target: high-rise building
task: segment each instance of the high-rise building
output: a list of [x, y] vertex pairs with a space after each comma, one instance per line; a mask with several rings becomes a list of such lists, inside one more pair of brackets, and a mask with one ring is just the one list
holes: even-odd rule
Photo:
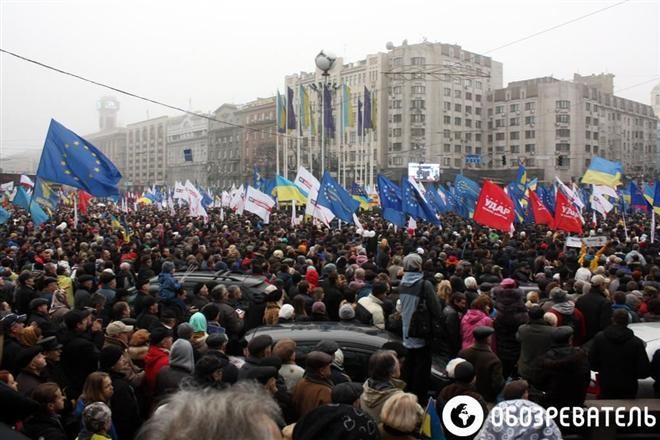
[[148, 186], [155, 185], [166, 185], [167, 179], [166, 137], [167, 133], [168, 116], [159, 117], [127, 125], [127, 143], [126, 164], [124, 176], [126, 180], [125, 184], [128, 188], [139, 191]]
[[275, 97], [257, 99], [241, 106], [237, 113], [240, 123], [243, 127], [240, 133], [240, 140], [241, 144], [239, 169], [242, 183], [246, 181], [252, 182], [255, 165], [264, 177], [273, 177], [276, 171], [275, 158], [276, 154], [275, 119]]
[[613, 95], [614, 75], [608, 74], [585, 76], [575, 74], [573, 81], [565, 81], [548, 77], [512, 82], [507, 87], [488, 93], [488, 144], [484, 160], [490, 170], [498, 171], [502, 176], [514, 174], [520, 160], [526, 164], [529, 175], [538, 175], [542, 180], [551, 181], [556, 175], [565, 180], [581, 176], [589, 165], [592, 157], [596, 155], [622, 163], [627, 174], [633, 176], [647, 176], [655, 171], [655, 141], [657, 121], [650, 106]]
[[[408, 162], [439, 163], [444, 174], [459, 172], [463, 167], [465, 154], [481, 155], [485, 147], [485, 98], [489, 91], [502, 87], [502, 64], [486, 56], [467, 51], [456, 45], [425, 42], [410, 45], [405, 41], [399, 46], [387, 43], [387, 52], [369, 55], [363, 60], [346, 64], [340, 57], [329, 74], [329, 82], [338, 87], [333, 107], [336, 128], [341, 133], [341, 85], [346, 83], [351, 89], [356, 125], [358, 118], [358, 97], [364, 102], [364, 86], [377, 98], [372, 103], [372, 113], [375, 119], [375, 128], [368, 131], [363, 143], [357, 135], [357, 127], [337, 135], [330, 140], [330, 150], [326, 157], [326, 167], [333, 171], [342, 163], [348, 168], [346, 178], [349, 184], [354, 179], [373, 183], [373, 175], [381, 172], [396, 179], [407, 173]], [[290, 87], [300, 85], [318, 88], [322, 79], [321, 72], [287, 75], [284, 83]], [[309, 137], [302, 133], [312, 151], [320, 152], [318, 136]], [[311, 93], [316, 117], [320, 114], [319, 95]]]
[[[239, 106], [232, 104], [222, 104], [214, 113], [214, 121], [210, 121], [208, 148], [208, 185], [213, 188], [226, 189], [234, 185], [239, 186], [241, 182], [241, 165], [242, 137], [245, 130], [240, 127]], [[222, 123], [216, 121], [224, 121], [230, 124]]]
[[656, 117], [660, 118], [660, 83], [659, 83], [652, 89], [651, 96], [651, 106], [653, 107]]

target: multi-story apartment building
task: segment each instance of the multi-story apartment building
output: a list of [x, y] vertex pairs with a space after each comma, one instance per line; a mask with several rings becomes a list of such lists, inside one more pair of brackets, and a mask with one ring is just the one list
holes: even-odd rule
[[506, 88], [495, 90], [488, 95], [487, 149], [484, 159], [489, 169], [503, 171], [517, 168], [519, 159], [524, 162], [531, 175], [538, 175], [542, 180], [549, 181], [556, 175], [563, 179], [579, 178], [589, 165], [592, 157], [596, 155], [622, 163], [627, 174], [633, 176], [647, 176], [655, 171], [655, 141], [657, 121], [650, 106], [613, 95], [613, 75], [580, 76], [576, 74], [573, 81], [564, 81], [548, 77], [512, 82]]
[[244, 130], [239, 126], [241, 122], [238, 113], [239, 107], [233, 104], [222, 104], [214, 113], [214, 120], [228, 122], [229, 124], [214, 121], [210, 121], [208, 148], [208, 185], [217, 189], [227, 189], [234, 185], [240, 185], [241, 179], [241, 162], [242, 140]]
[[182, 182], [188, 180], [202, 186], [207, 186], [207, 174], [209, 170], [209, 152], [208, 143], [209, 119], [201, 116], [186, 114], [169, 119], [167, 126], [167, 182], [173, 186], [177, 181]]
[[274, 177], [276, 170], [276, 120], [275, 97], [259, 98], [243, 105], [237, 112], [240, 123], [243, 127], [240, 133], [241, 147], [239, 151], [239, 174], [243, 183], [247, 181], [252, 182], [255, 164], [258, 168], [260, 173], [265, 177]]
[[126, 180], [126, 186], [134, 190], [141, 190], [145, 187], [153, 185], [165, 185], [167, 181], [166, 137], [167, 133], [168, 116], [159, 117], [127, 125], [127, 141], [126, 166], [124, 176]]
[[[448, 180], [465, 167], [465, 155], [482, 155], [485, 148], [486, 127], [485, 122], [486, 97], [489, 91], [502, 86], [502, 64], [486, 56], [470, 52], [457, 45], [424, 42], [419, 44], [394, 46], [388, 53], [389, 71], [388, 139], [387, 143], [388, 157], [387, 166], [396, 171], [394, 175], [404, 173], [408, 162], [440, 163], [441, 179]], [[480, 167], [484, 165], [476, 163], [470, 167]]]

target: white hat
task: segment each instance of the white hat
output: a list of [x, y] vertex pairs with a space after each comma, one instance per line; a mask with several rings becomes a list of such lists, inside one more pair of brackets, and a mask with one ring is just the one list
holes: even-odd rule
[[420, 247], [419, 247], [416, 249], [416, 253], [420, 255], [424, 255], [424, 249]]

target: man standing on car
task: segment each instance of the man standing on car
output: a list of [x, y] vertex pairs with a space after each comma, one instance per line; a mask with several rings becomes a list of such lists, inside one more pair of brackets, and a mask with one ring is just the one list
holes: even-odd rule
[[442, 310], [438, 299], [430, 282], [423, 279], [422, 265], [423, 265], [422, 257], [416, 253], [412, 253], [403, 258], [404, 274], [399, 286], [401, 306], [403, 337], [403, 345], [408, 351], [408, 356], [406, 360], [406, 366], [403, 372], [403, 379], [407, 383], [409, 391], [417, 395], [421, 405], [425, 404], [431, 384], [431, 354], [430, 343], [427, 339], [431, 338], [430, 334], [423, 338], [409, 336], [413, 314], [415, 314], [416, 319], [423, 314], [415, 313], [421, 300], [425, 302], [428, 313], [425, 318], [429, 320], [425, 327], [431, 328], [431, 322], [438, 322], [442, 317]]

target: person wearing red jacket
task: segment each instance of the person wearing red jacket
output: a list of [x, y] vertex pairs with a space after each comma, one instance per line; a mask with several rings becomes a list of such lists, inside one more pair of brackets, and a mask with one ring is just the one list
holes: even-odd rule
[[163, 367], [169, 365], [169, 350], [172, 346], [173, 340], [172, 334], [170, 330], [164, 327], [157, 327], [151, 331], [150, 338], [150, 344], [149, 349], [144, 359], [145, 367], [145, 379], [148, 391], [152, 392], [155, 389], [156, 379], [159, 372]]

